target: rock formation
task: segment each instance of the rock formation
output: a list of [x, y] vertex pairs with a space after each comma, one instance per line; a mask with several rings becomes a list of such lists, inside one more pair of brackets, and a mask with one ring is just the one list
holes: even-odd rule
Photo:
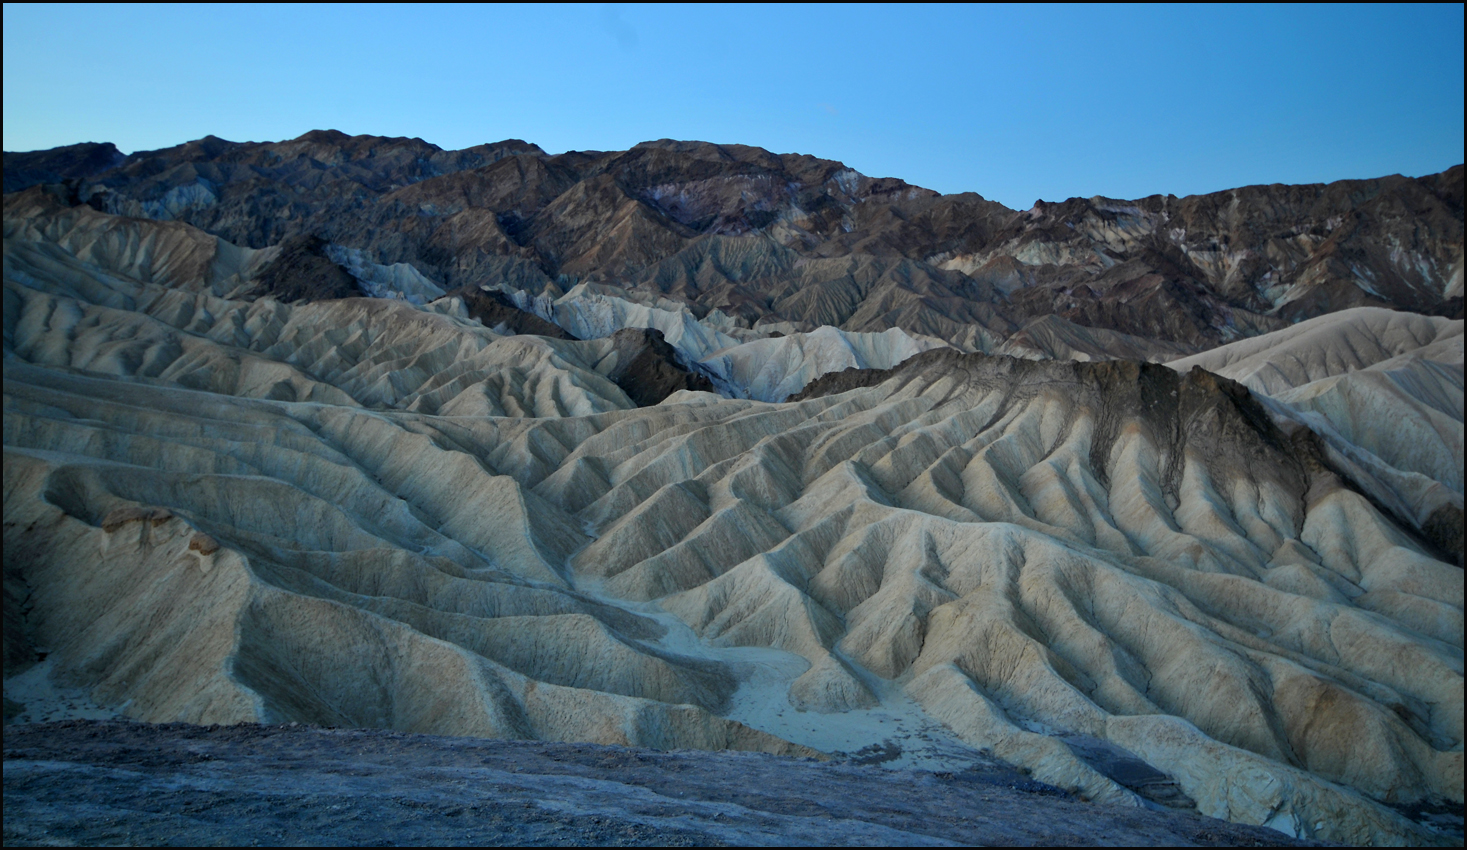
[[258, 274], [259, 294], [284, 302], [323, 300], [346, 298], [360, 295], [355, 279], [326, 255], [327, 244], [315, 236], [295, 236], [282, 241], [277, 254]]
[[461, 299], [468, 315], [478, 320], [486, 327], [512, 334], [528, 334], [561, 339], [572, 339], [576, 338], [557, 325], [519, 307], [509, 298], [498, 292], [466, 287], [447, 293], [449, 297]]
[[47, 150], [23, 154], [5, 153], [3, 188], [5, 194], [19, 191], [34, 185], [63, 183], [68, 180], [76, 180], [101, 173], [124, 163], [127, 158], [111, 143], [84, 143]]
[[1305, 322], [1292, 329], [1236, 343], [1169, 364], [1178, 369], [1201, 367], [1240, 380], [1257, 394], [1274, 402], [1275, 416], [1294, 427], [1305, 426], [1322, 436], [1329, 458], [1377, 499], [1378, 504], [1460, 565], [1463, 557], [1463, 322], [1372, 308], [1357, 308]]
[[[678, 362], [677, 351], [665, 341], [661, 332], [655, 329], [626, 328], [617, 331], [610, 337], [611, 349], [606, 358], [604, 373], [626, 392], [628, 397], [639, 406], [656, 405], [674, 393], [684, 391], [705, 392], [714, 390], [712, 383], [703, 375], [689, 371]], [[604, 369], [599, 363], [598, 370]]]

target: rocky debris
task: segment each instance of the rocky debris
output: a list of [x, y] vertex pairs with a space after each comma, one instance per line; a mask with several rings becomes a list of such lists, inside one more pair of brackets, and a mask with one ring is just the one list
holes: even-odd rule
[[257, 274], [258, 295], [271, 297], [284, 302], [308, 302], [361, 296], [356, 279], [326, 255], [327, 243], [315, 235], [287, 237], [280, 245], [278, 255]]
[[567, 340], [576, 338], [560, 327], [516, 306], [512, 300], [500, 292], [472, 287], [465, 287], [448, 292], [446, 297], [460, 297], [470, 317], [478, 319], [485, 327], [513, 334], [529, 334]]
[[[675, 752], [596, 745], [482, 740], [296, 726], [197, 727], [107, 722], [70, 722], [7, 727], [5, 750], [5, 839], [7, 846], [41, 842], [218, 844], [271, 843], [661, 846], [774, 845], [938, 845], [1321, 846], [1258, 827], [1237, 825], [1185, 812], [1087, 804], [990, 760], [976, 759], [968, 769], [940, 774], [746, 754]], [[100, 807], [108, 812], [106, 819], [84, 816]]]
[[677, 351], [667, 343], [661, 331], [654, 328], [624, 328], [611, 335], [612, 349], [604, 361], [605, 374], [618, 385], [638, 407], [656, 405], [674, 393], [683, 390], [712, 392], [715, 388], [708, 378], [683, 366]]

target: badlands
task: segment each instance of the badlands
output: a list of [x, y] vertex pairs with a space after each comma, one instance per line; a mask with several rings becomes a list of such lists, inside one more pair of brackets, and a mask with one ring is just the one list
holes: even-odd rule
[[865, 759], [903, 770], [948, 772], [996, 760], [1092, 804], [1183, 811], [1353, 845], [1459, 843], [1463, 789], [1463, 478], [1462, 171], [1316, 187], [1250, 187], [1222, 197], [1071, 201], [1018, 214], [974, 196], [943, 196], [817, 160], [736, 147], [658, 141], [627, 152], [548, 155], [520, 142], [447, 153], [420, 142], [316, 133], [278, 145], [203, 141], [127, 157], [99, 146], [4, 156], [4, 638], [7, 723], [89, 716], [197, 724], [292, 723], [453, 736]]

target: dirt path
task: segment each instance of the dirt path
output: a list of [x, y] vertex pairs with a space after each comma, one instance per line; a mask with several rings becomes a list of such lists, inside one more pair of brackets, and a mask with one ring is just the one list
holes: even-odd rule
[[4, 844], [303, 845], [320, 844], [427, 845], [930, 845], [969, 844], [1266, 845], [1299, 844], [1272, 830], [1231, 824], [1187, 813], [1089, 805], [991, 762], [954, 773], [934, 773], [730, 752], [658, 751], [592, 745], [432, 737], [380, 731], [258, 726], [204, 727], [78, 720], [7, 726], [4, 735]]

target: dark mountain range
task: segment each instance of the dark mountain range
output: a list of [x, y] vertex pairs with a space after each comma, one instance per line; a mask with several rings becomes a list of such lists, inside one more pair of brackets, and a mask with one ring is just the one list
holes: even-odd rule
[[898, 327], [984, 350], [1037, 317], [1057, 315], [1081, 326], [1113, 330], [1199, 349], [1347, 307], [1371, 305], [1450, 315], [1461, 311], [1463, 168], [1415, 179], [1396, 176], [1304, 186], [1253, 186], [1189, 198], [1075, 199], [1016, 211], [972, 193], [945, 196], [895, 179], [866, 177], [834, 161], [743, 146], [662, 140], [619, 151], [552, 154], [517, 139], [448, 152], [421, 140], [313, 132], [279, 143], [236, 143], [210, 137], [175, 147], [123, 156], [110, 145], [88, 144], [5, 156], [5, 192], [67, 180], [76, 201], [113, 214], [184, 221], [243, 246], [266, 247], [298, 235], [361, 250], [371, 262], [410, 263], [447, 288], [503, 284], [537, 293], [587, 281], [619, 286], [636, 298], [681, 300], [698, 315], [718, 307], [744, 324], [789, 322], [806, 330], [825, 323], [863, 332]]
[[122, 164], [128, 159], [111, 143], [83, 143], [53, 149], [20, 154], [6, 153], [3, 180], [4, 193], [8, 194], [37, 184], [54, 183], [91, 176]]

